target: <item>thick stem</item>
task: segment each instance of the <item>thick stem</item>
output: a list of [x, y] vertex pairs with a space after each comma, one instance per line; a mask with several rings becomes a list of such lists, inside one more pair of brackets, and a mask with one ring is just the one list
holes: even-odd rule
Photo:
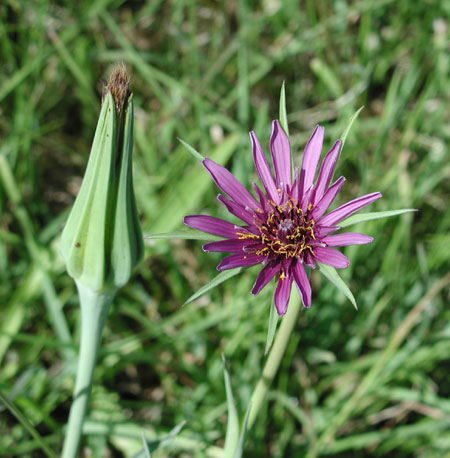
[[267, 392], [279, 368], [297, 319], [301, 306], [300, 296], [292, 293], [287, 312], [282, 321], [278, 332], [260, 378], [253, 392], [250, 403], [251, 404], [247, 428], [251, 429], [257, 417], [259, 411], [266, 397]]
[[93, 373], [95, 365], [98, 350], [105, 321], [111, 303], [115, 293], [111, 292], [100, 294], [90, 291], [77, 282], [81, 308], [81, 326], [80, 347], [75, 388], [74, 395], [71, 407], [62, 454], [62, 458], [76, 458], [82, 433], [82, 428], [86, 412], [91, 390]]

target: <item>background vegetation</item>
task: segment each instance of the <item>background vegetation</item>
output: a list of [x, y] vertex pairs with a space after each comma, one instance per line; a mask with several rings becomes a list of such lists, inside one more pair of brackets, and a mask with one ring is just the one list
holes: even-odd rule
[[[123, 60], [130, 68], [136, 109], [135, 188], [144, 231], [148, 234], [181, 229], [184, 214], [199, 213], [226, 216], [215, 200], [217, 189], [200, 165], [177, 140], [177, 136], [231, 169], [248, 186], [254, 178], [248, 130], [255, 130], [267, 152], [271, 119], [278, 117], [278, 94], [285, 80], [291, 140], [298, 164], [303, 147], [316, 122], [326, 126], [326, 148], [332, 145], [358, 107], [366, 105], [349, 136], [336, 173], [348, 177], [340, 202], [377, 189], [384, 195], [370, 210], [416, 207], [418, 213], [365, 223], [355, 228], [375, 237], [374, 244], [344, 250], [352, 264], [343, 274], [359, 303], [359, 312], [316, 272], [312, 272], [313, 307], [302, 313], [266, 405], [247, 441], [245, 457], [300, 457], [313, 450], [317, 456], [354, 457], [443, 457], [450, 449], [450, 352], [449, 269], [450, 247], [449, 76], [448, 3], [437, 0], [408, 1], [274, 0], [255, 2], [82, 0], [78, 2], [5, 0], [0, 7], [0, 391], [18, 407], [55, 451], [59, 452], [72, 393], [79, 312], [73, 281], [66, 275], [58, 247], [60, 233], [84, 172], [99, 110], [102, 87], [112, 63]], [[147, 241], [145, 260], [130, 283], [117, 297], [108, 318], [94, 386], [85, 444], [95, 456], [130, 457], [140, 449], [142, 427], [150, 439], [166, 435], [176, 424], [187, 421], [180, 435], [153, 456], [219, 457], [226, 426], [226, 402], [220, 353], [228, 360], [234, 390], [242, 416], [261, 370], [273, 286], [254, 298], [249, 291], [258, 269], [250, 269], [183, 309], [182, 302], [213, 277], [220, 255], [202, 253], [200, 241]], [[43, 456], [35, 441], [10, 412], [0, 405], [0, 457]], [[62, 306], [67, 323], [55, 321], [48, 312]]]

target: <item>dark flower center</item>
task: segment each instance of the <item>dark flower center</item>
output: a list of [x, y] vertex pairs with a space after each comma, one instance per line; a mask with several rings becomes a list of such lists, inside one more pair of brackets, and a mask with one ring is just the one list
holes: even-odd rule
[[309, 241], [315, 240], [314, 229], [314, 220], [310, 219], [309, 214], [311, 209], [309, 207], [306, 212], [303, 212], [298, 203], [291, 199], [282, 205], [276, 205], [274, 202], [270, 202], [272, 209], [266, 216], [266, 221], [259, 226], [260, 234], [257, 241], [264, 247], [257, 249], [256, 254], [282, 256], [286, 258], [299, 258], [305, 250], [309, 250], [312, 254], [312, 248]]

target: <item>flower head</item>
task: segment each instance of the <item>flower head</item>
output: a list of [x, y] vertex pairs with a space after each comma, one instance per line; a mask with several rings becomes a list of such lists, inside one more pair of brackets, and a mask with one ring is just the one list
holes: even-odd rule
[[359, 233], [349, 233], [331, 234], [340, 229], [338, 223], [352, 214], [380, 198], [381, 194], [377, 192], [362, 196], [326, 213], [346, 180], [343, 176], [330, 185], [342, 144], [337, 140], [323, 160], [316, 181], [314, 181], [323, 143], [324, 127], [316, 126], [305, 148], [300, 170], [296, 167], [292, 175], [290, 141], [277, 121], [273, 121], [270, 148], [275, 178], [254, 132], [250, 132], [255, 166], [263, 188], [253, 183], [256, 200], [229, 171], [207, 157], [202, 163], [217, 185], [229, 198], [219, 194], [218, 199], [230, 212], [245, 223], [239, 226], [211, 216], [199, 215], [185, 216], [184, 223], [193, 228], [223, 237], [225, 240], [208, 243], [203, 246], [204, 251], [234, 253], [222, 259], [216, 269], [223, 270], [260, 264], [264, 265], [252, 287], [252, 294], [257, 295], [272, 278], [277, 278], [274, 300], [278, 314], [283, 315], [287, 309], [292, 283], [295, 282], [305, 307], [311, 307], [311, 288], [304, 266], [315, 268], [318, 262], [337, 268], [346, 268], [349, 264], [348, 258], [333, 247], [371, 243], [373, 238]]

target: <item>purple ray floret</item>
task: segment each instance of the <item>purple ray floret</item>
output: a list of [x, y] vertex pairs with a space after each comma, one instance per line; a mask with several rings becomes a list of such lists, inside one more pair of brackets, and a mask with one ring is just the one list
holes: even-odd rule
[[305, 307], [311, 307], [311, 288], [305, 267], [315, 268], [318, 262], [337, 268], [346, 268], [349, 264], [349, 259], [334, 247], [371, 243], [373, 238], [362, 234], [353, 232], [332, 234], [340, 229], [338, 223], [381, 197], [379, 191], [357, 198], [326, 213], [345, 182], [343, 176], [330, 185], [341, 149], [341, 141], [337, 141], [325, 156], [314, 183], [321, 153], [324, 134], [323, 127], [317, 126], [306, 145], [300, 169], [292, 171], [290, 146], [288, 138], [278, 121], [273, 121], [270, 145], [273, 173], [254, 132], [250, 133], [255, 167], [263, 187], [253, 184], [257, 199], [226, 169], [207, 157], [202, 163], [217, 185], [229, 198], [219, 194], [218, 199], [227, 210], [243, 222], [240, 226], [211, 216], [199, 215], [185, 216], [184, 224], [199, 230], [222, 237], [226, 240], [208, 243], [203, 246], [204, 251], [232, 253], [221, 260], [217, 268], [219, 271], [240, 267], [246, 267], [258, 264], [263, 264], [251, 291], [255, 296], [275, 277], [277, 282], [274, 295], [274, 300], [278, 315], [286, 313], [293, 281], [295, 283]]

